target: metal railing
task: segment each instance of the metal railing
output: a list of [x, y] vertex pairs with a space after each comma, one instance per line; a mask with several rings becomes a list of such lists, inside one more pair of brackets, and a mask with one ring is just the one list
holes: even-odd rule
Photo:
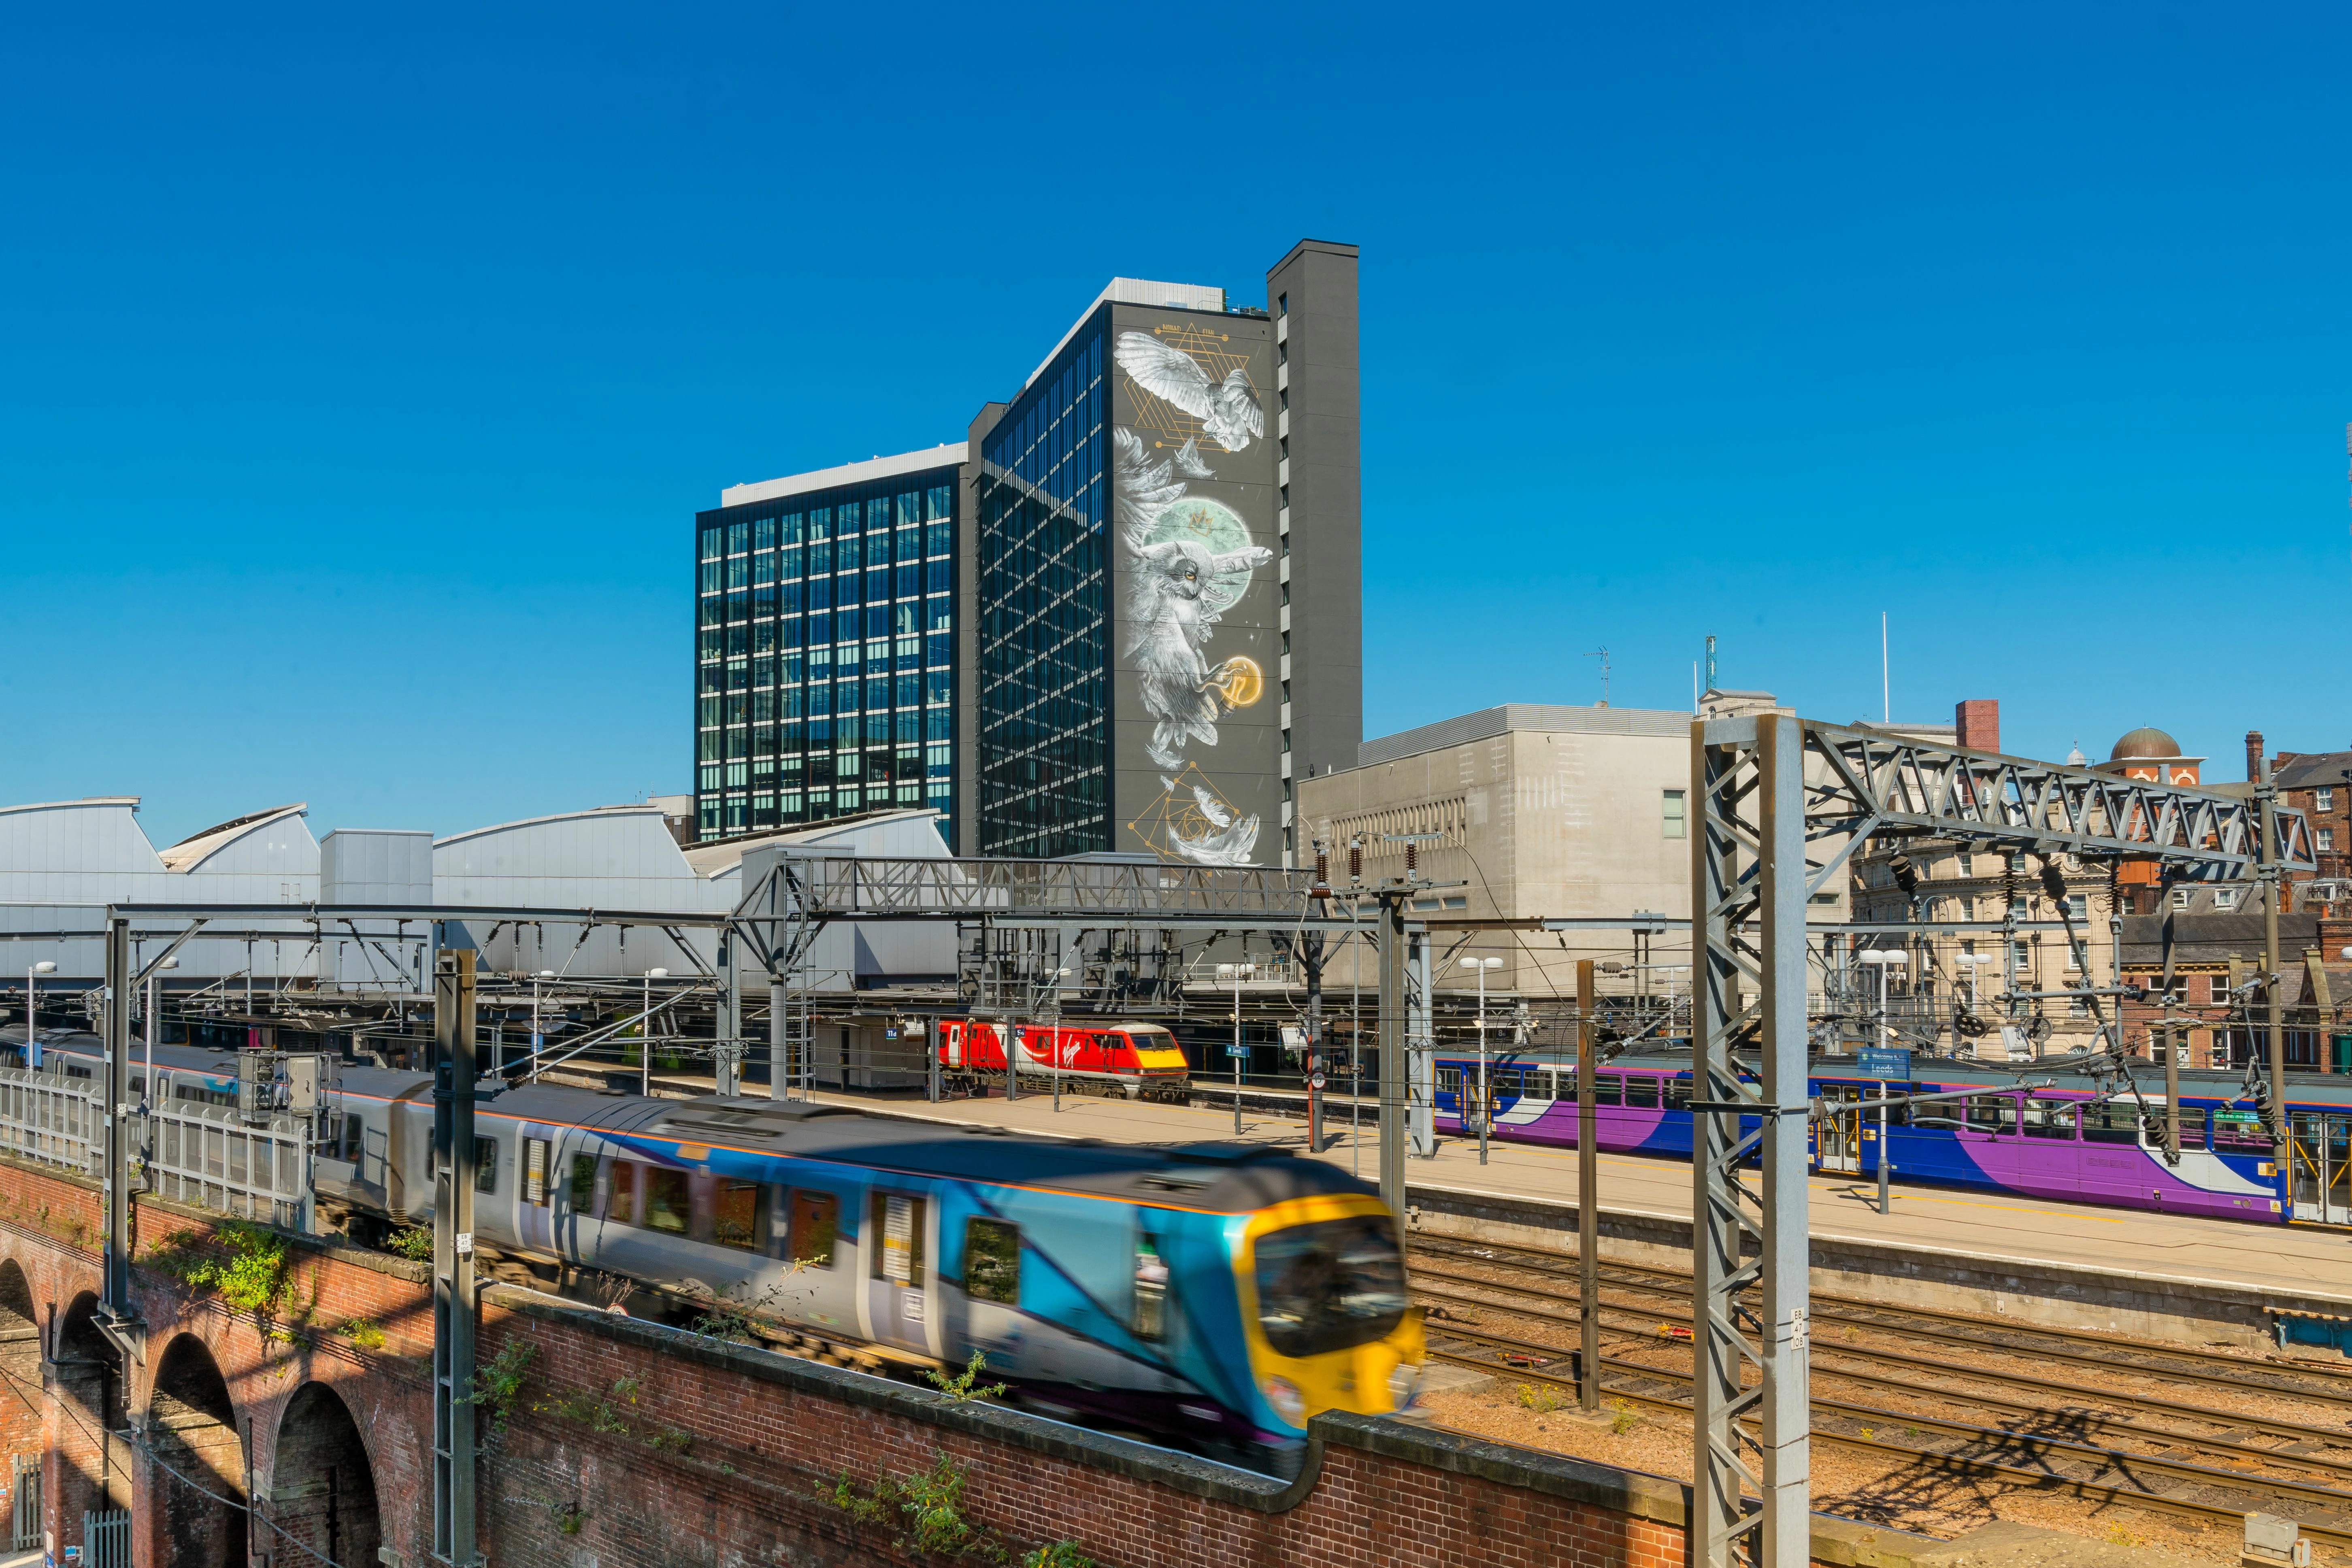
[[[175, 1101], [129, 1117], [131, 1142], [144, 1189], [168, 1201], [292, 1228], [304, 1228], [309, 1216], [312, 1156], [310, 1121], [283, 1113], [254, 1119], [229, 1106]], [[82, 1174], [98, 1174], [102, 1161], [101, 1093], [95, 1081], [22, 1068], [0, 1068], [0, 1152]]]

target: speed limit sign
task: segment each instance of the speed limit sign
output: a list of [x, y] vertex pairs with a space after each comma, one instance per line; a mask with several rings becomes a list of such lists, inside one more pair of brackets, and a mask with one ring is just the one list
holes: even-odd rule
[[1310, 1088], [1319, 1091], [1327, 1086], [1327, 1076], [1319, 1070], [1311, 1075], [1307, 1081]]

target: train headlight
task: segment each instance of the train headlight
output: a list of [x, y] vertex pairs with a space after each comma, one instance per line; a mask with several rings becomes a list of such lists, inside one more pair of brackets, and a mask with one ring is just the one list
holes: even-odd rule
[[1284, 1377], [1272, 1376], [1263, 1380], [1262, 1388], [1270, 1405], [1284, 1421], [1294, 1426], [1304, 1426], [1306, 1417], [1306, 1404], [1302, 1393], [1295, 1384]]
[[1418, 1398], [1423, 1370], [1420, 1364], [1400, 1363], [1389, 1375], [1388, 1385], [1393, 1409], [1402, 1410], [1411, 1406]]

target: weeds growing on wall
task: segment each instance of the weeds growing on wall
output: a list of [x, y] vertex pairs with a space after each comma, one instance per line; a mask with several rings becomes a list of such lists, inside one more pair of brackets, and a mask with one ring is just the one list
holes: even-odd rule
[[534, 1348], [518, 1338], [505, 1340], [489, 1363], [478, 1365], [471, 1381], [469, 1392], [457, 1402], [474, 1405], [489, 1412], [493, 1437], [504, 1433], [514, 1405], [528, 1381], [530, 1366], [537, 1355]]
[[393, 1233], [385, 1244], [387, 1249], [396, 1256], [414, 1261], [430, 1262], [434, 1254], [434, 1237], [430, 1230], [406, 1226]]
[[229, 1220], [215, 1230], [208, 1246], [200, 1246], [194, 1232], [183, 1229], [163, 1237], [143, 1259], [147, 1266], [194, 1287], [214, 1290], [234, 1310], [264, 1314], [274, 1310], [285, 1295], [290, 1270], [285, 1239], [262, 1227]]
[[[834, 1484], [816, 1492], [815, 1500], [838, 1509], [860, 1524], [898, 1530], [892, 1546], [937, 1557], [969, 1558], [1008, 1566], [1016, 1561], [1012, 1550], [994, 1531], [975, 1525], [963, 1515], [963, 1495], [970, 1470], [941, 1451], [930, 1469], [909, 1476], [877, 1479], [870, 1489], [862, 1489], [845, 1470]], [[1072, 1540], [1036, 1548], [1017, 1559], [1020, 1568], [1096, 1568], [1095, 1562]], [[965, 1374], [968, 1380], [981, 1369], [975, 1363]]]
[[387, 1336], [380, 1325], [368, 1318], [356, 1318], [347, 1321], [339, 1331], [358, 1349], [367, 1352], [381, 1352], [387, 1343]]
[[999, 1398], [1007, 1392], [1007, 1385], [1002, 1383], [984, 1386], [977, 1385], [977, 1378], [987, 1367], [985, 1352], [976, 1348], [962, 1373], [951, 1380], [937, 1370], [927, 1370], [925, 1376], [950, 1399], [958, 1403]]

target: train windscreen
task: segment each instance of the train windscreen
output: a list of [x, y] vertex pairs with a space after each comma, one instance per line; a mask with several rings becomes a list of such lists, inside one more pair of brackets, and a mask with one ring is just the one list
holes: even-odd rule
[[1402, 1258], [1390, 1221], [1379, 1216], [1365, 1215], [1312, 1223], [1272, 1233], [1258, 1239], [1255, 1250], [1255, 1275], [1260, 1321], [1270, 1345], [1281, 1355], [1298, 1359], [1381, 1340], [1397, 1328], [1409, 1303]]

